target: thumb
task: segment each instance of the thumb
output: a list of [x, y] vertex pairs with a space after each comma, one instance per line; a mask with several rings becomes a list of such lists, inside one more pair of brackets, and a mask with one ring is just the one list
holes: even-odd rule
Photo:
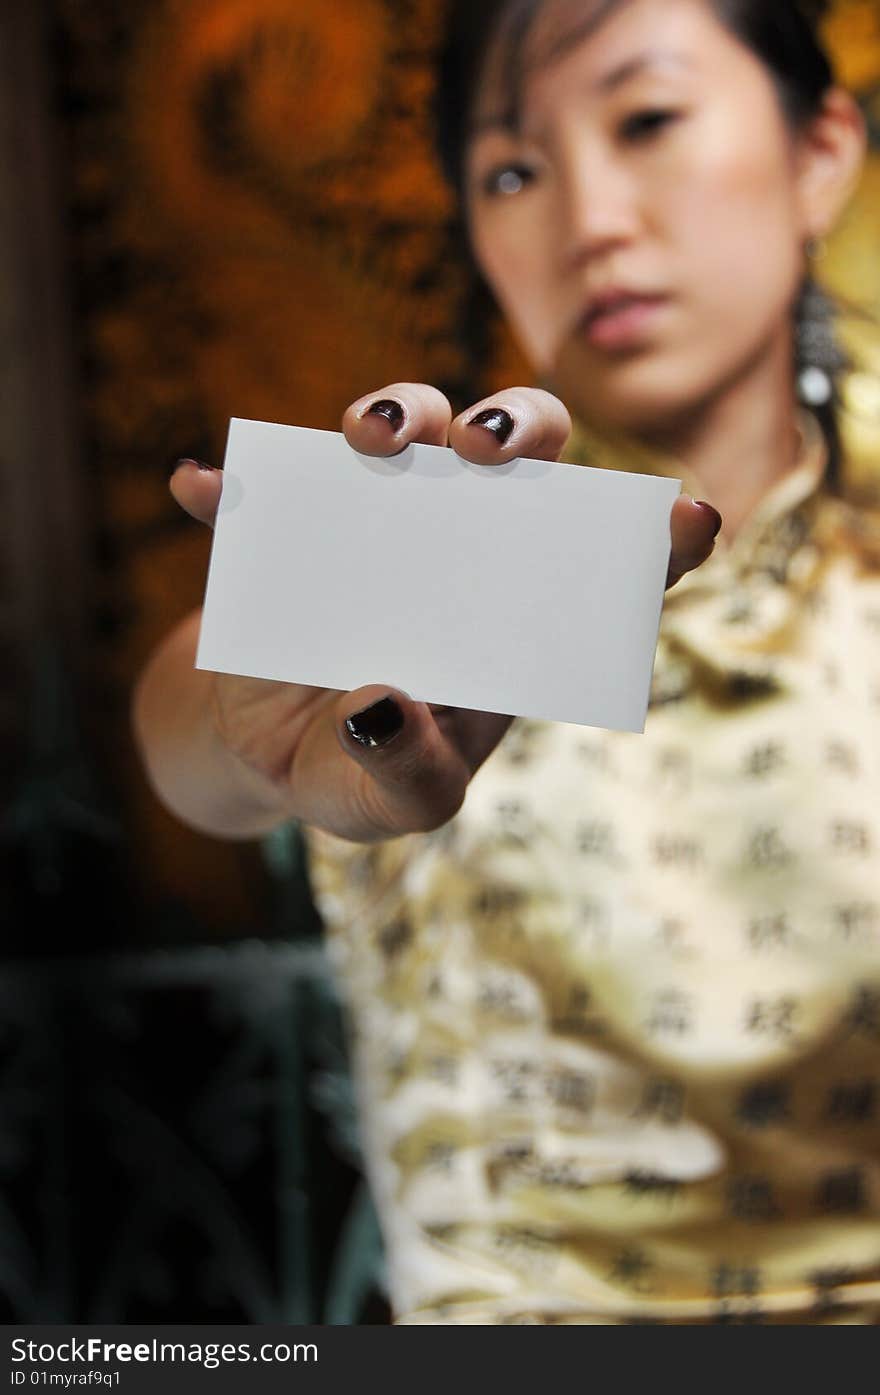
[[413, 701], [405, 692], [376, 684], [341, 695], [335, 710], [336, 735], [344, 751], [365, 773], [360, 787], [361, 813], [367, 824], [381, 837], [436, 829], [453, 817], [463, 803], [471, 773], [464, 757], [440, 727], [427, 704]]

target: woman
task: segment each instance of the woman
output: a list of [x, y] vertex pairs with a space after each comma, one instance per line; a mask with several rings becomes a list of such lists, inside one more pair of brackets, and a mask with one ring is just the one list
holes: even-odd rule
[[[197, 615], [167, 639], [139, 683], [135, 724], [156, 790], [184, 820], [224, 837], [253, 837], [294, 816], [307, 826], [315, 890], [350, 1007], [369, 1170], [387, 1241], [397, 1322], [875, 1322], [880, 1311], [880, 800], [880, 574], [866, 525], [835, 486], [838, 445], [827, 403], [817, 419], [797, 399], [831, 397], [835, 352], [803, 317], [810, 251], [831, 229], [857, 180], [865, 137], [855, 104], [836, 86], [804, 7], [778, 0], [501, 0], [453, 7], [439, 113], [447, 166], [460, 191], [473, 256], [548, 391], [518, 388], [494, 395], [454, 419], [447, 401], [427, 384], [394, 384], [351, 404], [343, 428], [357, 450], [390, 455], [414, 440], [445, 445], [488, 467], [519, 455], [558, 456], [571, 434], [569, 410], [591, 432], [590, 461], [684, 476], [687, 491], [672, 512], [673, 554], [648, 729], [644, 738], [423, 705], [378, 685], [347, 694], [193, 672]], [[220, 495], [220, 474], [185, 461], [171, 487], [188, 512], [210, 524]]]

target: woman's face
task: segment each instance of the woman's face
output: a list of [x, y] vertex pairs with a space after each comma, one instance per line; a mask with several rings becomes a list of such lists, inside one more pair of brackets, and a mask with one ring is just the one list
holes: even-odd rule
[[[706, 0], [627, 0], [594, 30], [550, 59], [526, 68], [517, 130], [504, 127], [506, 97], [497, 54], [491, 54], [478, 99], [466, 166], [468, 219], [476, 258], [530, 361], [583, 416], [632, 430], [660, 428], [697, 410], [764, 360], [790, 363], [791, 308], [804, 272], [804, 244], [812, 234], [802, 192], [802, 155], [765, 66], [719, 22]], [[578, 6], [549, 4], [539, 17], [526, 56], [549, 40]]]

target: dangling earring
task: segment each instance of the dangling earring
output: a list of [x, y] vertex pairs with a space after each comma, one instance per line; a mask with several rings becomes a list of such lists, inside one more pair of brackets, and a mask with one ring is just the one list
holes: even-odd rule
[[803, 369], [798, 378], [798, 393], [799, 399], [803, 405], [816, 408], [826, 406], [832, 399], [834, 395], [834, 389], [832, 381], [828, 373], [820, 368], [811, 366]]
[[[797, 315], [797, 387], [799, 399], [803, 405], [812, 408], [823, 408], [833, 400], [835, 393], [834, 375], [846, 364], [834, 339], [834, 313], [832, 303], [809, 271], [802, 294]], [[805, 249], [810, 264], [823, 260], [827, 253], [827, 244], [822, 237], [809, 238]]]

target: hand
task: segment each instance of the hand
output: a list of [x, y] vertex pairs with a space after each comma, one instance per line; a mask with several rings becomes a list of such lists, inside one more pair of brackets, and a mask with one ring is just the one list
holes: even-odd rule
[[[218, 674], [212, 676], [210, 716], [221, 744], [277, 794], [287, 814], [356, 842], [371, 842], [442, 826], [461, 808], [470, 779], [502, 739], [513, 717], [417, 702], [386, 685], [372, 685], [347, 692]], [[360, 454], [393, 456], [412, 442], [449, 446], [468, 461], [490, 467], [520, 456], [557, 460], [572, 430], [569, 416], [561, 401], [541, 390], [513, 388], [481, 401], [453, 420], [450, 405], [442, 393], [425, 384], [395, 384], [359, 399], [348, 408], [342, 421], [346, 439]], [[672, 515], [672, 558], [667, 585], [672, 585], [712, 553], [718, 515], [684, 496], [676, 501]], [[195, 518], [213, 527], [221, 492], [222, 472], [183, 461], [171, 479], [173, 497]]]

